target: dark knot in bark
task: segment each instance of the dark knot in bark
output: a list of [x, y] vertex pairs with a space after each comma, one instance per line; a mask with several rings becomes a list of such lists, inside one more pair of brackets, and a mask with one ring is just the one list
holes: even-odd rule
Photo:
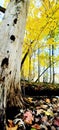
[[13, 35], [11, 35], [10, 38], [12, 41], [15, 41], [15, 36]]
[[1, 66], [2, 67], [6, 66], [7, 68], [8, 64], [8, 58], [5, 57], [2, 61]]

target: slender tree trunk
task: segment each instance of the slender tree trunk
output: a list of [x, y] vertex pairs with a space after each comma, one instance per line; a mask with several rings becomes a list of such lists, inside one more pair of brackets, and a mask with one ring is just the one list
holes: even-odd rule
[[22, 107], [23, 105], [23, 100], [21, 95], [20, 78], [20, 69], [21, 61], [22, 47], [24, 35], [25, 26], [26, 22], [27, 11], [28, 5], [29, 0], [11, 0], [9, 4], [5, 13], [5, 15], [3, 19], [2, 23], [0, 27], [0, 109], [3, 110], [3, 114], [2, 112], [1, 117], [2, 117], [4, 121], [4, 125], [6, 122], [5, 113], [6, 105], [9, 104], [11, 106], [17, 106]]
[[54, 45], [52, 45], [52, 61], [53, 65], [52, 66], [53, 75], [52, 78], [53, 76], [52, 83], [56, 82], [55, 81], [55, 77], [54, 68]]
[[35, 52], [34, 50], [33, 55], [33, 82], [35, 78], [35, 55], [36, 57]]
[[28, 78], [30, 82], [31, 80], [31, 54], [29, 53], [30, 54], [29, 57], [29, 77]]
[[40, 80], [40, 76], [39, 78], [40, 74], [40, 64], [39, 57], [40, 53], [39, 44], [38, 46], [38, 83]]
[[50, 71], [50, 84], [51, 82], [51, 45], [49, 45], [49, 59]]

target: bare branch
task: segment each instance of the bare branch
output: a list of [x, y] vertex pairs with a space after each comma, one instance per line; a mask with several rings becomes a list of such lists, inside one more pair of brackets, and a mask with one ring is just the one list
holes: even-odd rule
[[6, 9], [5, 8], [0, 6], [0, 11], [3, 13], [5, 13]]

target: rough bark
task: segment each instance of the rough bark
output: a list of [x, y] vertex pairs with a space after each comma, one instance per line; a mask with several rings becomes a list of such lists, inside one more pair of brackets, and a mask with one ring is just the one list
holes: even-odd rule
[[3, 21], [0, 27], [0, 109], [3, 109], [4, 113], [5, 116], [6, 103], [7, 105], [7, 103], [11, 106], [18, 106], [22, 107], [23, 106], [21, 93], [20, 80], [20, 71], [21, 61], [22, 47], [24, 35], [26, 20], [28, 5], [29, 0], [11, 0], [9, 4], [5, 13], [5, 15], [3, 19]]

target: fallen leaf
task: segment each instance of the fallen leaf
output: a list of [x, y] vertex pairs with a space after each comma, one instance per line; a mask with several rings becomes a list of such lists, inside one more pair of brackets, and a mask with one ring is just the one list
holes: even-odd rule
[[54, 115], [54, 113], [50, 110], [49, 109], [46, 111], [44, 110], [45, 113], [48, 117], [50, 115], [52, 118]]
[[31, 111], [29, 110], [30, 111], [26, 111], [24, 114], [24, 122], [27, 124], [32, 124], [32, 122], [34, 119], [34, 118]]
[[50, 99], [48, 98], [46, 98], [46, 103], [50, 103]]
[[36, 124], [35, 124], [33, 125], [32, 126], [32, 127], [38, 130], [40, 129], [40, 125]]
[[38, 122], [39, 120], [39, 118], [35, 118], [35, 122]]
[[17, 130], [18, 126], [17, 125], [14, 127], [10, 127], [6, 126], [6, 130]]
[[48, 105], [41, 105], [41, 108], [46, 109], [47, 109]]
[[57, 120], [54, 120], [54, 125], [59, 126], [59, 120], [55, 119]]
[[40, 130], [42, 129], [43, 130], [43, 129], [46, 130], [47, 130], [47, 127], [46, 126], [41, 124], [40, 127]]
[[13, 122], [13, 121], [8, 119], [8, 126], [10, 127], [14, 127], [15, 126]]
[[21, 118], [17, 118], [13, 120], [13, 122], [16, 126], [16, 123], [20, 128], [22, 126], [25, 130], [25, 125], [22, 119]]
[[43, 122], [47, 122], [48, 119], [47, 116], [43, 116], [42, 119]]
[[57, 129], [53, 126], [51, 126], [51, 130], [55, 130]]
[[32, 103], [32, 99], [34, 99], [29, 97], [28, 100], [31, 104]]
[[53, 102], [55, 103], [57, 100], [57, 98], [53, 98], [52, 101]]
[[44, 110], [42, 109], [37, 109], [37, 115], [41, 114]]
[[35, 128], [31, 128], [31, 130], [37, 130]]

